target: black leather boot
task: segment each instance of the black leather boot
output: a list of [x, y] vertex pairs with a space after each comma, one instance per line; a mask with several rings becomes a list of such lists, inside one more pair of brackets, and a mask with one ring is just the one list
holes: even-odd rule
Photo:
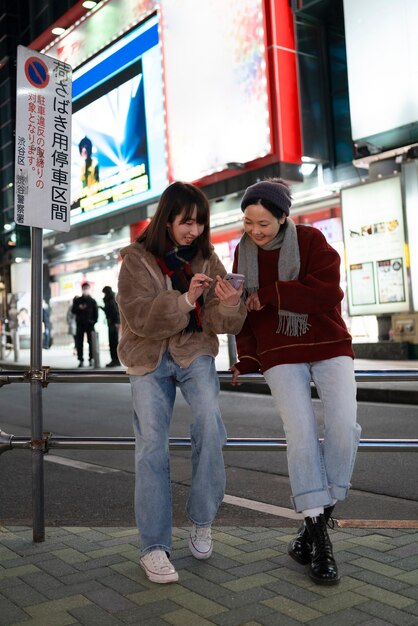
[[[312, 546], [310, 540], [308, 531], [304, 521], [301, 527], [300, 527], [296, 536], [288, 545], [288, 554], [299, 563], [305, 565], [311, 563], [311, 552]], [[324, 509], [324, 515], [327, 523], [331, 517], [334, 506], [329, 506]]]
[[309, 577], [316, 583], [322, 585], [335, 585], [339, 583], [340, 579], [336, 562], [333, 555], [332, 545], [328, 535], [327, 524], [324, 513], [316, 518], [305, 517], [305, 523], [309, 536], [312, 547], [311, 554], [311, 562], [309, 570]]

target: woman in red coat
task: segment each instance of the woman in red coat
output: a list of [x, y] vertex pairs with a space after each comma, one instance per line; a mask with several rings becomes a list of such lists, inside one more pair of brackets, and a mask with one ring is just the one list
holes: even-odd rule
[[[308, 226], [296, 226], [289, 216], [291, 201], [289, 186], [278, 178], [257, 182], [246, 190], [241, 205], [244, 215], [244, 234], [236, 250], [234, 270], [245, 275], [248, 314], [242, 330], [237, 336], [238, 362], [232, 367], [233, 383], [237, 383], [240, 374], [261, 371], [269, 386], [284, 426], [287, 442], [288, 469], [294, 509], [303, 513], [304, 522], [296, 537], [289, 545], [289, 554], [300, 563], [309, 565], [309, 576], [318, 584], [338, 584], [339, 576], [327, 530], [327, 522], [337, 501], [344, 500], [348, 492], [361, 430], [356, 421], [356, 390], [351, 337], [341, 316], [340, 258], [319, 230]], [[324, 427], [323, 442], [319, 437], [311, 396], [311, 381], [314, 382], [323, 405]]]

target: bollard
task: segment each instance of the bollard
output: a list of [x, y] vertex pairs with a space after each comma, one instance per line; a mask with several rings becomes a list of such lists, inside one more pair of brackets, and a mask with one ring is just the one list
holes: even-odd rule
[[100, 368], [100, 360], [99, 341], [99, 337], [98, 332], [94, 331], [92, 333], [92, 341], [93, 359], [94, 367], [96, 368]]
[[14, 362], [18, 362], [19, 361], [20, 351], [19, 335], [16, 329], [12, 329], [11, 332], [11, 338], [14, 354]]

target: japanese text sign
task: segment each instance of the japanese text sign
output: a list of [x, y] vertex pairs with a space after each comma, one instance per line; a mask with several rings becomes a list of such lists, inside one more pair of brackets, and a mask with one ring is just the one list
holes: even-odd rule
[[16, 143], [15, 170], [15, 222], [20, 225], [32, 226], [60, 231], [70, 231], [70, 194], [71, 108], [72, 72], [71, 67], [67, 64], [22, 46], [18, 46], [17, 65]]

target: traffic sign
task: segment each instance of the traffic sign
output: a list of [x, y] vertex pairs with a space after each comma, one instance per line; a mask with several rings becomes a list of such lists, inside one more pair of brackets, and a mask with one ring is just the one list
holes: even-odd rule
[[49, 81], [49, 71], [47, 66], [44, 61], [36, 57], [31, 56], [25, 63], [24, 69], [27, 80], [35, 87], [40, 88], [44, 88], [48, 85]]
[[30, 226], [60, 231], [68, 231], [70, 227], [70, 210], [71, 116], [72, 70], [68, 64], [25, 47], [18, 45], [17, 64], [16, 144], [15, 171], [15, 222], [20, 225]]

